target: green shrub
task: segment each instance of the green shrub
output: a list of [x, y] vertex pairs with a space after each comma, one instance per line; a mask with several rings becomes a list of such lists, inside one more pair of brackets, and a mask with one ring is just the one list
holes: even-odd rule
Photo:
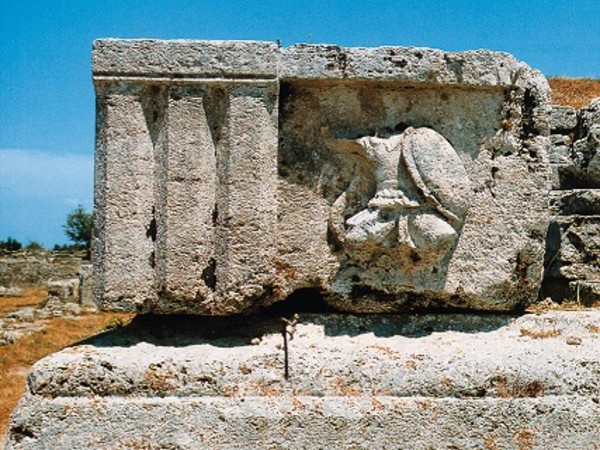
[[0, 249], [4, 250], [13, 251], [17, 251], [22, 249], [22, 243], [17, 240], [11, 237], [9, 237], [4, 241], [0, 241]]

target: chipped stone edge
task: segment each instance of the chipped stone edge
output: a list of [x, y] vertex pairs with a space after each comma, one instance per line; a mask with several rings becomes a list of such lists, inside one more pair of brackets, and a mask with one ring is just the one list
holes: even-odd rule
[[257, 41], [204, 41], [136, 39], [132, 40], [114, 39], [100, 39], [93, 42], [92, 63], [94, 80], [99, 80], [103, 77], [128, 77], [135, 78], [139, 77], [177, 79], [184, 78], [222, 78], [275, 79], [277, 75], [277, 45], [271, 42]]
[[276, 43], [265, 41], [164, 40], [146, 39], [111, 39], [94, 40], [92, 57], [94, 78], [99, 80], [105, 77], [136, 77], [176, 79], [196, 78], [307, 79], [385, 80], [432, 84], [445, 84], [481, 87], [529, 87], [541, 91], [549, 91], [548, 83], [541, 73], [507, 53], [488, 50], [477, 50], [461, 52], [446, 52], [442, 50], [420, 47], [385, 46], [370, 48], [317, 44], [298, 44], [285, 48], [279, 48]]

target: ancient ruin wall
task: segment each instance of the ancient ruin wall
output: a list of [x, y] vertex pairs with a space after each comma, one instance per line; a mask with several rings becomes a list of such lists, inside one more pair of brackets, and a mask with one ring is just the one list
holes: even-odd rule
[[489, 310], [511, 310], [535, 301], [541, 284], [549, 209], [550, 167], [548, 161], [549, 88], [544, 76], [506, 54], [485, 51], [450, 53], [429, 49], [392, 47], [368, 49], [318, 45], [301, 45], [283, 49], [266, 42], [103, 40], [94, 45], [94, 79], [97, 96], [97, 136], [94, 258], [97, 296], [105, 309], [223, 315], [247, 311], [283, 299], [300, 288], [317, 288], [339, 310], [365, 312], [401, 311], [416, 307], [449, 306]]
[[4, 251], [0, 253], [0, 286], [9, 287], [25, 287], [46, 285], [47, 281], [70, 278], [76, 278], [80, 268], [82, 259], [85, 255], [85, 252], [72, 253], [40, 251], [19, 251], [15, 252]]
[[550, 122], [551, 136], [550, 161], [553, 169], [552, 196], [551, 204], [553, 216], [547, 237], [546, 271], [542, 293], [544, 297], [549, 296], [555, 300], [574, 300], [588, 305], [600, 300], [600, 99], [595, 99], [586, 107], [577, 110], [573, 108], [553, 105]]

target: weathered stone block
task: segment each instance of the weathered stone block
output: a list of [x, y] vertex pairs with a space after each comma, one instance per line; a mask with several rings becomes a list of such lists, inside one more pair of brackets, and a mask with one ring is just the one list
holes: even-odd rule
[[318, 288], [332, 306], [344, 311], [367, 312], [402, 311], [423, 306], [449, 306], [489, 310], [510, 310], [535, 300], [542, 276], [544, 238], [548, 222], [547, 193], [549, 188], [548, 139], [549, 90], [545, 77], [508, 55], [486, 51], [451, 53], [428, 49], [389, 47], [370, 49], [302, 45], [279, 50], [274, 44], [251, 42], [120, 41], [110, 40], [95, 42], [94, 74], [98, 103], [95, 242], [96, 295], [104, 309], [221, 315], [245, 312], [282, 300], [300, 288]]
[[546, 257], [547, 261], [547, 277], [560, 278], [572, 281], [579, 280], [600, 280], [600, 215], [571, 215], [569, 216], [559, 216], [552, 222], [548, 232]]
[[590, 103], [586, 107], [579, 109], [579, 115], [582, 127], [584, 132], [585, 132], [595, 125], [600, 125], [600, 97], [590, 100]]
[[560, 182], [560, 187], [564, 189], [589, 188], [600, 188], [600, 122], [591, 126], [583, 137], [574, 142], [570, 154], [570, 161], [565, 164], [558, 166]]
[[98, 80], [104, 75], [111, 79], [116, 74], [127, 77], [140, 77], [149, 76], [155, 80], [160, 77], [169, 80], [176, 78], [224, 78], [271, 79], [277, 77], [278, 53], [277, 45], [271, 42], [239, 41], [141, 40], [102, 39], [94, 42], [93, 59], [94, 76]]
[[564, 215], [596, 215], [600, 216], [600, 189], [576, 189], [572, 190], [552, 191], [550, 204], [552, 209], [555, 214]]
[[550, 128], [551, 132], [567, 132], [575, 129], [578, 120], [577, 115], [577, 111], [572, 107], [556, 105], [552, 105], [550, 116]]
[[279, 321], [260, 317], [246, 322], [237, 318], [162, 317], [140, 316], [127, 328], [93, 338], [83, 345], [66, 349], [35, 364], [29, 376], [27, 391], [10, 419], [6, 450], [92, 448], [97, 449], [170, 448], [186, 449], [377, 448], [558, 448], [567, 450], [594, 448], [600, 432], [598, 396], [600, 360], [599, 311], [587, 311], [578, 313], [560, 312], [521, 316], [453, 314], [353, 316], [301, 314], [289, 347], [289, 378], [284, 377], [285, 360]]
[[79, 301], [82, 307], [89, 309], [97, 309], [98, 305], [95, 303], [95, 299], [93, 293], [94, 289], [94, 285], [93, 266], [90, 264], [82, 264], [80, 268], [79, 275]]
[[72, 278], [74, 279], [56, 280], [51, 281], [47, 284], [47, 288], [49, 300], [55, 299], [53, 300], [63, 303], [79, 303], [79, 278]]

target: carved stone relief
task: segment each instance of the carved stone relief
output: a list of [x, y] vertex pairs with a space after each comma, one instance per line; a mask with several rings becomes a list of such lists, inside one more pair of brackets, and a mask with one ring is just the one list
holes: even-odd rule
[[[545, 78], [508, 55], [485, 52], [446, 53], [429, 49], [391, 48], [359, 49], [324, 46], [299, 46], [283, 49], [272, 43], [125, 41], [98, 41], [94, 51], [94, 76], [98, 107], [94, 257], [97, 282], [95, 296], [105, 310], [214, 315], [249, 313], [284, 299], [302, 289], [313, 289], [338, 310], [353, 312], [395, 312], [427, 306], [496, 310], [513, 310], [536, 299], [542, 272], [544, 241], [549, 214], [547, 206], [549, 167], [546, 160], [548, 87]], [[496, 146], [498, 134], [511, 149]]]
[[[410, 127], [403, 132], [386, 137], [367, 136], [354, 140], [329, 140], [328, 145], [339, 158], [351, 158], [355, 160], [354, 174], [347, 187], [335, 200], [330, 208], [329, 221], [330, 233], [345, 261], [340, 276], [345, 272], [352, 275], [354, 284], [359, 277], [361, 282], [374, 288], [395, 291], [399, 284], [404, 289], [413, 287], [424, 288], [423, 281], [429, 278], [428, 284], [443, 277], [443, 264], [458, 239], [468, 211], [470, 192], [470, 181], [462, 161], [453, 146], [439, 133], [427, 127], [416, 128]], [[377, 276], [368, 276], [375, 271]], [[410, 280], [418, 273], [417, 278]]]

